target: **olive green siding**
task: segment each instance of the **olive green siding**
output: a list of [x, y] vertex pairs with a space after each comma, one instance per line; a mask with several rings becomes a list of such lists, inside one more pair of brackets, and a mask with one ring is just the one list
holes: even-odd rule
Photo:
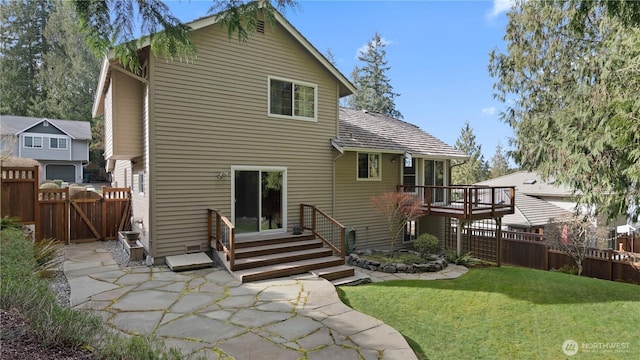
[[[358, 249], [374, 248], [379, 249], [390, 248], [390, 234], [386, 227], [383, 217], [372, 208], [370, 202], [372, 197], [386, 192], [395, 191], [400, 179], [402, 159], [400, 155], [390, 154], [383, 154], [381, 163], [382, 177], [380, 181], [372, 180], [357, 180], [357, 152], [345, 152], [336, 162], [336, 205], [335, 218], [346, 227], [356, 229]], [[403, 242], [400, 237], [395, 245], [399, 245]]]
[[137, 80], [119, 71], [112, 71], [111, 82], [105, 100], [105, 158], [108, 160], [128, 160], [142, 155], [143, 151], [140, 140], [142, 137], [142, 90], [141, 83]]
[[[287, 169], [288, 230], [299, 221], [299, 203], [311, 203], [330, 213], [332, 206], [332, 167], [333, 153], [330, 146], [330, 138], [337, 136], [338, 80], [280, 25], [266, 26], [266, 34], [254, 34], [245, 45], [229, 37], [217, 24], [194, 31], [192, 39], [197, 49], [197, 59], [192, 63], [151, 59], [150, 64], [149, 134], [153, 140], [149, 145], [150, 160], [149, 169], [152, 194], [150, 209], [152, 225], [152, 256], [157, 257], [184, 253], [186, 245], [207, 245], [207, 208], [218, 208], [231, 219], [231, 177], [216, 178], [222, 172], [230, 172], [233, 166], [262, 166], [283, 167]], [[268, 75], [318, 85], [317, 122], [271, 117], [267, 116], [268, 90]]]

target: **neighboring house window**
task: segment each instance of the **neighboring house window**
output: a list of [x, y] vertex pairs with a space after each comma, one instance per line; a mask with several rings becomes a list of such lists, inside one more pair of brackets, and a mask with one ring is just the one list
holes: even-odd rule
[[50, 147], [51, 149], [55, 149], [66, 150], [67, 148], [67, 139], [63, 138], [50, 138]]
[[273, 78], [269, 77], [269, 115], [295, 118], [309, 120], [316, 120], [316, 115], [317, 85], [291, 81], [287, 80]]
[[[445, 170], [444, 161], [436, 160], [425, 160], [425, 186], [445, 186]], [[431, 190], [431, 196], [432, 202], [444, 202], [444, 188], [436, 188]]]
[[24, 136], [24, 147], [27, 148], [42, 148], [43, 146], [43, 139], [42, 137], [34, 136]]
[[140, 194], [144, 194], [144, 173], [142, 172], [141, 171], [138, 175], [138, 191]]
[[381, 180], [381, 154], [363, 153], [358, 153], [357, 172], [358, 176], [358, 180]]

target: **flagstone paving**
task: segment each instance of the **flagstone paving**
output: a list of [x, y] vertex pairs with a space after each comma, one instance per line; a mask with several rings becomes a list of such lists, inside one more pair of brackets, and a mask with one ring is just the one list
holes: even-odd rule
[[[165, 266], [137, 267], [120, 268], [100, 243], [70, 245], [66, 246], [66, 260], [63, 267], [71, 288], [71, 307], [94, 311], [110, 326], [124, 334], [160, 338], [170, 347], [175, 347], [194, 358], [217, 359], [417, 359], [401, 334], [379, 320], [351, 309], [341, 302], [332, 284], [325, 280], [306, 275], [242, 284], [221, 268], [212, 268], [174, 273]], [[466, 272], [464, 267], [450, 266], [441, 273], [421, 274], [388, 274], [365, 272], [374, 282], [395, 279], [439, 279], [454, 278]]]

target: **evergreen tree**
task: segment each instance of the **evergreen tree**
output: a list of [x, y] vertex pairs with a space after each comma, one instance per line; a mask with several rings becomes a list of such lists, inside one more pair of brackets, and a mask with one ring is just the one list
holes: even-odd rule
[[495, 178], [509, 174], [511, 171], [509, 167], [508, 158], [505, 153], [500, 143], [499, 142], [496, 148], [496, 151], [491, 160], [490, 178]]
[[513, 127], [515, 135], [514, 160], [525, 169], [537, 171], [544, 178], [551, 178], [575, 191], [579, 202], [596, 207], [598, 213], [612, 218], [632, 212], [632, 218], [640, 216], [640, 162], [640, 104], [638, 92], [640, 85], [640, 3], [629, 1], [580, 1], [567, 0], [554, 2], [538, 1], [521, 1], [508, 13], [509, 21], [504, 39], [507, 45], [505, 51], [494, 50], [490, 56], [489, 72], [495, 77], [496, 97], [507, 104], [507, 110], [503, 114], [503, 120]]
[[0, 6], [0, 28], [1, 33], [0, 56], [0, 113], [21, 116], [38, 116], [39, 109], [34, 106], [39, 99], [46, 97], [45, 89], [37, 82], [36, 77], [40, 68], [46, 65], [43, 55], [48, 51], [49, 45], [45, 38], [44, 33], [50, 13], [54, 10], [54, 5], [51, 1], [43, 0], [3, 0]]
[[49, 17], [47, 26], [44, 33], [49, 49], [43, 56], [43, 62], [47, 66], [41, 66], [36, 77], [37, 84], [43, 89], [41, 97], [36, 105], [37, 113], [44, 117], [87, 121], [91, 119], [91, 113], [99, 71], [99, 61], [84, 42], [72, 3], [65, 1], [58, 1], [54, 10]]
[[469, 156], [469, 159], [452, 167], [452, 180], [453, 184], [466, 185], [470, 185], [487, 179], [489, 172], [487, 164], [482, 153], [480, 144], [476, 144], [475, 135], [468, 121], [467, 120], [454, 147]]
[[403, 119], [402, 114], [395, 107], [394, 97], [401, 95], [393, 92], [393, 88], [390, 83], [387, 73], [391, 68], [386, 59], [386, 54], [385, 45], [380, 34], [376, 32], [374, 36], [367, 46], [367, 49], [359, 54], [358, 59], [363, 63], [362, 67], [356, 66], [351, 74], [352, 80], [357, 89], [357, 93], [351, 96], [349, 100], [350, 107], [360, 110], [363, 109], [383, 114], [394, 118]]
[[[134, 26], [139, 23], [139, 32], [147, 36], [153, 54], [168, 59], [178, 58], [187, 60], [195, 57], [195, 48], [189, 37], [190, 28], [173, 15], [167, 5], [161, 0], [95, 0], [91, 1], [75, 1], [75, 9], [89, 45], [97, 55], [104, 56], [109, 50], [114, 49], [115, 56], [123, 66], [133, 69], [139, 68], [137, 53], [138, 43], [134, 38]], [[288, 7], [297, 8], [296, 0], [271, 0], [257, 1], [235, 0], [213, 0], [213, 5], [209, 12], [217, 12], [217, 20], [227, 31], [230, 38], [235, 33], [241, 42], [246, 41], [256, 30], [259, 19], [264, 19], [271, 23], [274, 23], [274, 9], [283, 10]]]

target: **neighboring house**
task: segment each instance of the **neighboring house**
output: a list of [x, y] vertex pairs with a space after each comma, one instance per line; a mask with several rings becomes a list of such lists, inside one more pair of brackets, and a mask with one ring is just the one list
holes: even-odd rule
[[83, 183], [83, 167], [89, 163], [89, 145], [92, 138], [90, 122], [27, 117], [6, 115], [0, 115], [0, 133], [3, 143], [0, 148], [16, 157], [33, 159], [38, 161], [41, 167], [40, 175], [41, 181], [48, 180], [61, 180], [71, 183]]
[[[197, 49], [197, 59], [188, 62], [168, 61], [151, 55], [148, 44], [141, 47], [139, 53], [142, 69], [137, 75], [125, 69], [112, 58], [106, 59], [102, 66], [93, 115], [105, 117], [105, 158], [115, 186], [132, 188], [133, 229], [139, 231], [146, 252], [158, 262], [171, 255], [180, 255], [192, 250], [208, 248], [207, 208], [218, 209], [232, 221], [237, 235], [283, 233], [300, 223], [300, 203], [313, 204], [349, 228], [356, 228], [359, 248], [387, 248], [389, 237], [383, 218], [370, 207], [371, 196], [398, 189], [399, 185], [448, 185], [450, 181], [450, 160], [466, 158], [463, 154], [408, 123], [381, 115], [339, 108], [339, 99], [355, 92], [354, 86], [279, 13], [273, 26], [260, 23], [257, 31], [245, 44], [229, 38], [226, 30], [210, 16], [188, 24], [192, 29], [191, 38]], [[445, 233], [445, 219], [427, 216], [411, 226], [413, 238], [419, 232]]]
[[[506, 230], [541, 233], [544, 227], [550, 220], [574, 214], [577, 210], [584, 211], [584, 207], [577, 204], [573, 191], [564, 185], [557, 184], [552, 180], [544, 181], [536, 172], [518, 171], [517, 172], [481, 182], [476, 185], [485, 186], [516, 186], [516, 198], [515, 213], [503, 217], [502, 225]], [[616, 224], [620, 222], [624, 223], [624, 219], [616, 222]]]

